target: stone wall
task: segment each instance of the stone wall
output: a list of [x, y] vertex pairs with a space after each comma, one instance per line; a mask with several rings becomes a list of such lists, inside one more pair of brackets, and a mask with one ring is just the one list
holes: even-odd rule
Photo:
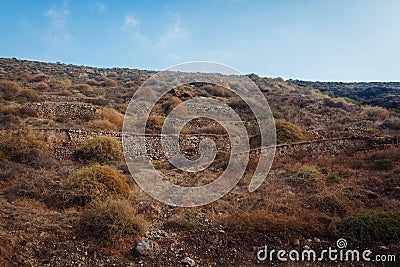
[[65, 118], [73, 120], [78, 119], [87, 119], [95, 117], [96, 111], [96, 107], [90, 104], [85, 103], [73, 102], [66, 103], [54, 102], [44, 102], [42, 103], [26, 103], [25, 106], [36, 111], [40, 117], [51, 119], [58, 118]]

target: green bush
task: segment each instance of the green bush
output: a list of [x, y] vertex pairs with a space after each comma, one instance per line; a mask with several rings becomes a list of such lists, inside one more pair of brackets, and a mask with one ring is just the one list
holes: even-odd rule
[[302, 130], [297, 126], [289, 122], [282, 119], [277, 119], [275, 121], [277, 140], [278, 144], [296, 142], [303, 141], [305, 140], [305, 136], [303, 134]]
[[137, 216], [133, 207], [127, 200], [119, 200], [110, 199], [103, 201], [97, 201], [92, 203], [84, 212], [80, 220], [80, 230], [84, 235], [104, 240], [109, 240], [116, 241], [126, 236], [133, 237], [140, 236], [146, 232], [148, 223], [142, 218]]
[[121, 146], [120, 142], [116, 139], [112, 137], [104, 136], [99, 136], [94, 138], [86, 140], [80, 143], [74, 153], [74, 158], [79, 161], [90, 162], [95, 162], [104, 163], [112, 161], [115, 161], [123, 159], [123, 155]]
[[392, 241], [397, 241], [400, 237], [400, 213], [387, 212], [371, 210], [372, 211], [367, 211], [350, 216], [339, 221], [334, 223], [334, 228], [336, 228], [341, 234], [350, 236], [361, 241], [368, 241], [366, 242], [375, 241], [385, 242]]
[[64, 194], [67, 206], [84, 206], [95, 200], [104, 200], [111, 197], [122, 199], [129, 196], [130, 189], [126, 180], [126, 176], [122, 174], [122, 172], [108, 166], [104, 166], [97, 164], [95, 164], [90, 166], [84, 167], [76, 172], [65, 186]]

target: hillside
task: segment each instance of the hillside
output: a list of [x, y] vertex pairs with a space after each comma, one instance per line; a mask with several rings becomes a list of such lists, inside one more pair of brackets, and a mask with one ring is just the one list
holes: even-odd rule
[[309, 87], [317, 89], [328, 94], [332, 94], [338, 97], [346, 97], [354, 100], [362, 104], [366, 104], [374, 106], [379, 106], [399, 111], [400, 109], [400, 82], [360, 82], [356, 83], [330, 82], [312, 82], [296, 80], [289, 80], [288, 83], [294, 85], [305, 87]]
[[[275, 259], [272, 263], [257, 260], [257, 252], [266, 245], [270, 248], [302, 251], [310, 248], [319, 251], [335, 246], [338, 238], [346, 238], [349, 249], [370, 249], [376, 254], [394, 255], [399, 261], [400, 221], [400, 115], [392, 109], [398, 109], [399, 83], [348, 84], [334, 83], [312, 83], [248, 75], [261, 90], [273, 111], [277, 135], [276, 153], [271, 170], [263, 184], [253, 193], [248, 193], [248, 185], [257, 165], [260, 146], [258, 125], [248, 106], [236, 95], [223, 87], [204, 83], [185, 84], [172, 89], [154, 107], [147, 123], [146, 144], [153, 166], [171, 182], [185, 186], [199, 186], [215, 180], [225, 169], [230, 156], [230, 146], [226, 131], [215, 121], [202, 118], [191, 121], [182, 131], [179, 138], [186, 156], [191, 159], [198, 157], [199, 142], [206, 137], [214, 141], [218, 150], [214, 162], [205, 170], [195, 173], [179, 170], [167, 161], [160, 145], [160, 133], [165, 117], [180, 103], [199, 96], [217, 99], [229, 105], [244, 122], [250, 139], [251, 153], [245, 174], [234, 189], [218, 201], [201, 207], [181, 208], [166, 205], [152, 198], [137, 186], [125, 163], [121, 147], [123, 117], [132, 95], [155, 71], [118, 68], [108, 69], [0, 58], [0, 265], [5, 266], [261, 266], [303, 266], [304, 262], [283, 264]], [[337, 262], [308, 262], [309, 266], [337, 266]], [[373, 263], [364, 262], [360, 265], [354, 261], [353, 266], [377, 266]], [[335, 97], [328, 96], [325, 91], [334, 91]], [[380, 266], [397, 266], [382, 262]]]

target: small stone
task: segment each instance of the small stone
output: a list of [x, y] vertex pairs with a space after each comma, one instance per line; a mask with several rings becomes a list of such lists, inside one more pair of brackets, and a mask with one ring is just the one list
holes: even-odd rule
[[181, 262], [183, 266], [188, 267], [194, 267], [196, 265], [194, 260], [189, 257], [185, 257]]
[[305, 250], [310, 250], [311, 249], [310, 246], [306, 245], [304, 245], [303, 248]]
[[380, 246], [380, 249], [386, 250], [390, 249], [388, 247], [383, 245], [384, 246]]
[[294, 240], [293, 245], [295, 246], [299, 246], [300, 245], [300, 241], [301, 240], [298, 239]]
[[319, 243], [322, 241], [318, 238], [316, 237], [313, 238], [314, 242]]
[[141, 239], [136, 245], [133, 254], [139, 256], [145, 256], [150, 254], [154, 247], [154, 245], [152, 241], [148, 239]]
[[224, 230], [220, 229], [218, 232], [222, 234], [225, 234], [226, 232]]

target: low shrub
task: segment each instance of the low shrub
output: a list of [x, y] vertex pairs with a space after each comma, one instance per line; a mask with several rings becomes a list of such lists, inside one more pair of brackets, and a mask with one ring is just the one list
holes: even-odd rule
[[322, 173], [314, 166], [307, 165], [303, 165], [297, 172], [287, 179], [287, 181], [290, 185], [295, 186], [299, 186], [303, 189], [309, 189], [316, 190], [321, 189], [324, 185], [325, 184]]
[[62, 96], [69, 97], [73, 95], [73, 94], [70, 90], [66, 89], [63, 90], [58, 93], [61, 97]]
[[124, 237], [136, 237], [142, 235], [147, 231], [148, 223], [141, 217], [137, 216], [133, 207], [127, 200], [119, 200], [109, 199], [104, 201], [97, 201], [91, 204], [84, 212], [79, 222], [79, 230], [86, 236], [108, 241], [117, 241]]
[[86, 83], [92, 86], [98, 86], [100, 83], [94, 79], [90, 79], [86, 81]]
[[297, 126], [290, 122], [286, 121], [282, 119], [277, 119], [275, 120], [276, 132], [277, 140], [278, 144], [296, 142], [303, 141], [306, 139], [301, 129]]
[[6, 80], [0, 80], [0, 97], [5, 98], [3, 99], [9, 100], [14, 99], [17, 94], [22, 90], [18, 83], [12, 81]]
[[336, 182], [340, 181], [342, 179], [340, 175], [339, 171], [332, 171], [334, 172], [330, 172], [327, 177], [329, 181]]
[[115, 125], [118, 130], [121, 130], [123, 125], [124, 118], [122, 114], [119, 113], [119, 112], [112, 108], [103, 108], [99, 113], [102, 117], [103, 118], [109, 121]]
[[196, 212], [185, 212], [187, 213], [179, 214], [175, 214], [168, 218], [164, 223], [164, 228], [167, 229], [185, 229], [194, 230], [202, 227], [199, 216]]
[[85, 206], [89, 203], [96, 200], [105, 200], [111, 197], [118, 199], [126, 199], [129, 195], [129, 186], [124, 175], [119, 171], [108, 166], [103, 166], [98, 164], [94, 164], [80, 169], [75, 173], [65, 186], [64, 192], [64, 196], [67, 206]]
[[182, 103], [182, 102], [178, 97], [172, 96], [171, 95], [162, 105], [163, 111], [165, 114], [169, 114], [175, 107]]
[[37, 90], [42, 91], [49, 89], [51, 87], [45, 82], [40, 82], [33, 84], [33, 89]]
[[112, 137], [103, 136], [99, 136], [94, 138], [86, 140], [80, 143], [74, 153], [74, 158], [79, 161], [90, 162], [96, 162], [103, 163], [120, 160], [123, 158], [122, 150], [120, 142], [116, 139]]
[[100, 84], [103, 86], [108, 87], [116, 87], [118, 86], [117, 82], [109, 78], [103, 78]]
[[86, 123], [86, 127], [87, 127], [90, 129], [100, 131], [118, 131], [118, 127], [114, 124], [112, 123], [108, 120], [101, 119], [97, 119], [95, 120], [91, 120]]
[[39, 73], [33, 76], [32, 77], [30, 81], [31, 82], [43, 82], [47, 80], [48, 78], [49, 77], [45, 74], [43, 73]]
[[146, 132], [151, 133], [157, 133], [161, 132], [161, 131], [165, 118], [162, 116], [154, 114], [150, 114], [149, 119], [148, 117], [146, 128]]
[[328, 191], [324, 191], [322, 192], [314, 195], [309, 198], [308, 203], [312, 209], [314, 209], [332, 215], [337, 215], [341, 216], [344, 215], [347, 211], [347, 207], [346, 202], [343, 195], [341, 193], [337, 192]]
[[30, 89], [25, 89], [23, 90], [22, 90], [17, 94], [15, 98], [18, 103], [37, 102], [39, 102], [43, 100], [41, 96], [35, 91]]
[[387, 171], [393, 169], [393, 164], [392, 160], [388, 159], [376, 159], [378, 160], [374, 160], [373, 165], [374, 169], [380, 171]]
[[387, 242], [392, 241], [398, 241], [400, 237], [400, 213], [388, 212], [372, 210], [370, 211], [365, 211], [345, 218], [333, 223], [333, 227], [341, 234], [350, 236], [355, 239], [368, 242], [373, 241]]
[[388, 119], [383, 122], [382, 125], [383, 127], [394, 130], [400, 130], [400, 119], [398, 118], [391, 118], [393, 119]]
[[74, 84], [74, 89], [82, 91], [87, 91], [93, 89], [91, 88], [93, 87], [88, 84], [76, 84], [75, 86]]
[[0, 133], [0, 150], [9, 160], [20, 163], [28, 164], [35, 167], [41, 167], [46, 166], [49, 162], [49, 156], [50, 150], [49, 146], [45, 141], [44, 137], [37, 132], [29, 128], [27, 129], [23, 129], [16, 131], [9, 131]]

